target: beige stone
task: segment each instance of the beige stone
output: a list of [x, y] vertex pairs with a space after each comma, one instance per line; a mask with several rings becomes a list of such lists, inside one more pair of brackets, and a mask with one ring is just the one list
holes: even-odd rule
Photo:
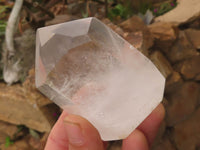
[[175, 67], [177, 71], [178, 71], [182, 74], [185, 79], [194, 79], [198, 80], [199, 79], [200, 71], [200, 65], [199, 67], [200, 61], [200, 54], [199, 56], [193, 57], [177, 64]]
[[173, 25], [175, 24], [170, 23], [156, 22], [158, 23], [154, 23], [148, 26], [149, 29], [152, 34], [152, 35], [156, 40], [163, 41], [174, 41], [177, 37], [178, 29]]
[[165, 94], [171, 93], [175, 92], [173, 91], [175, 90], [179, 87], [182, 82], [183, 84], [183, 80], [180, 74], [181, 73], [179, 73], [175, 71], [166, 79], [165, 90]]
[[150, 57], [150, 58], [152, 61], [163, 75], [166, 79], [173, 71], [173, 69], [168, 61], [163, 55], [160, 51], [155, 51]]
[[172, 93], [168, 93], [166, 96], [166, 97], [169, 102], [166, 108], [166, 117], [167, 125], [172, 126], [175, 124], [180, 123], [178, 122], [182, 121], [192, 114], [195, 110], [197, 106], [199, 96], [200, 88], [199, 84], [198, 84], [194, 82], [186, 82], [181, 84], [172, 91]]
[[179, 34], [178, 39], [173, 45], [171, 49], [167, 54], [169, 59], [172, 63], [180, 62], [182, 60], [187, 59], [191, 57], [199, 55], [198, 54], [198, 53], [192, 44], [188, 39], [184, 31], [180, 31]]
[[46, 131], [50, 131], [51, 127], [50, 123], [48, 121], [44, 115], [40, 110], [37, 104], [34, 99], [29, 99], [25, 94], [24, 89], [19, 85], [14, 85], [9, 87], [4, 84], [0, 84], [0, 120], [6, 121], [15, 124], [23, 124], [29, 127], [37, 130], [42, 132]]
[[175, 71], [167, 78], [166, 83], [166, 87], [171, 86], [172, 86], [177, 83], [179, 83], [183, 81], [179, 73]]
[[191, 29], [187, 29], [186, 31], [185, 29], [185, 32], [188, 38], [196, 49], [200, 49], [200, 30]]
[[148, 26], [148, 27], [150, 31], [150, 32], [155, 40], [155, 42], [154, 47], [158, 49], [159, 49], [165, 53], [168, 53], [171, 48], [172, 45], [177, 38], [178, 32], [177, 26], [176, 28], [174, 25], [175, 24], [170, 23], [156, 22], [158, 23], [154, 23]]
[[199, 17], [200, 15], [200, 1], [198, 0], [178, 0], [178, 4], [177, 7], [165, 14], [156, 18], [155, 19], [156, 22], [173, 22], [177, 24], [177, 25], [192, 21]]
[[[53, 115], [54, 111], [56, 112], [56, 106], [50, 101], [41, 94], [35, 89], [34, 80], [34, 76], [30, 73], [34, 74], [34, 70], [33, 70], [29, 72], [29, 75], [23, 85], [17, 84], [10, 86], [5, 85], [7, 84], [1, 83], [0, 84], [0, 120], [2, 120], [11, 123], [20, 125], [21, 124], [25, 125], [30, 128], [34, 129], [41, 132], [49, 132], [54, 123], [55, 123], [56, 119]], [[47, 105], [50, 104], [52, 105]]]
[[200, 116], [200, 109], [199, 107], [193, 115], [188, 119], [184, 121], [179, 124], [177, 124], [174, 128], [173, 136], [175, 143], [177, 147], [177, 149], [182, 150], [196, 150], [196, 149], [200, 144]]
[[130, 18], [118, 25], [124, 30], [127, 31], [135, 32], [139, 31], [143, 31], [147, 29], [147, 27], [142, 20], [142, 19], [137, 16], [134, 16]]

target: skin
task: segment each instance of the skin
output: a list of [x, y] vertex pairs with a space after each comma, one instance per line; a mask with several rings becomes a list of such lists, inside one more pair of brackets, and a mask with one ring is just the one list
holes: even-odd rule
[[[46, 145], [45, 150], [106, 150], [106, 147], [107, 143], [102, 141], [98, 132], [92, 124], [91, 124], [85, 119], [79, 116], [69, 114], [66, 112], [64, 110], [62, 114], [54, 126], [48, 138], [47, 144]], [[132, 132], [127, 138], [123, 140], [122, 149], [123, 150], [149, 150], [150, 147], [156, 135], [158, 129], [164, 117], [165, 113], [165, 112], [164, 108], [162, 104], [159, 104], [149, 116], [141, 123], [139, 127]]]

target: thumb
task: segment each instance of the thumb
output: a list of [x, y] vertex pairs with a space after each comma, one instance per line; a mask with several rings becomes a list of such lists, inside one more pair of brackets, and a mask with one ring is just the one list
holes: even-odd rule
[[104, 150], [104, 146], [99, 134], [92, 124], [91, 124], [85, 119], [79, 116], [73, 115], [69, 115], [65, 117], [64, 121], [64, 125], [67, 135], [69, 143], [69, 150]]

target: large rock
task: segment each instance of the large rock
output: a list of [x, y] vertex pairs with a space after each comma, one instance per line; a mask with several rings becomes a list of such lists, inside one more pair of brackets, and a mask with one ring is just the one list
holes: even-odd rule
[[[184, 121], [179, 124], [177, 124], [174, 128], [174, 132], [173, 134], [174, 140], [178, 150], [195, 150], [199, 147], [200, 143], [200, 116], [200, 108], [198, 108], [198, 110], [188, 119]], [[186, 103], [185, 105], [187, 105]]]
[[185, 29], [185, 32], [189, 40], [191, 41], [193, 45], [196, 49], [200, 49], [200, 30], [191, 29], [187, 29], [186, 31]]
[[181, 83], [183, 81], [181, 77], [180, 73], [179, 73], [175, 71], [167, 78], [166, 83], [166, 87], [172, 87], [174, 85], [178, 83]]
[[191, 79], [200, 80], [200, 55], [199, 56], [193, 57], [179, 63], [175, 66], [176, 70], [180, 72], [183, 76], [184, 78], [188, 80]]
[[135, 32], [139, 31], [143, 31], [147, 30], [147, 26], [145, 24], [142, 19], [137, 16], [134, 16], [126, 20], [120, 24], [119, 25], [123, 30], [128, 31]]
[[168, 52], [173, 43], [176, 39], [178, 34], [178, 30], [177, 27], [173, 26], [175, 25], [171, 23], [167, 23], [159, 22], [158, 23], [154, 23], [148, 26], [149, 29], [152, 35], [155, 40], [155, 46], [160, 49], [166, 53]]
[[180, 74], [181, 73], [179, 73], [175, 71], [166, 79], [165, 90], [165, 94], [171, 93], [175, 92], [173, 91], [175, 90], [179, 87], [182, 82], [183, 84], [183, 80]]
[[157, 23], [150, 24], [148, 27], [154, 38], [161, 41], [174, 41], [176, 39], [178, 31], [178, 28], [172, 23], [167, 23], [159, 22], [155, 22]]
[[168, 61], [163, 55], [161, 52], [157, 51], [155, 51], [150, 57], [150, 58], [152, 61], [163, 75], [166, 79], [173, 71], [173, 69]]
[[174, 43], [171, 49], [167, 54], [169, 59], [172, 63], [175, 63], [185, 59], [189, 58], [193, 56], [197, 56], [198, 54], [198, 53], [192, 44], [188, 39], [184, 31], [180, 31], [179, 34], [177, 41]]
[[180, 24], [181, 24], [192, 21], [199, 17], [200, 15], [200, 1], [198, 0], [178, 0], [178, 4], [177, 7], [167, 13], [163, 14], [165, 15], [160, 16], [155, 19], [156, 22], [173, 22], [179, 25]]
[[166, 96], [169, 102], [167, 105], [166, 110], [166, 121], [168, 126], [173, 126], [173, 125], [178, 123], [181, 121], [182, 121], [192, 114], [195, 110], [199, 102], [200, 89], [200, 85], [198, 83], [192, 82], [187, 82], [180, 84], [177, 88], [172, 91], [172, 93], [168, 93]]
[[34, 87], [34, 81], [33, 77], [29, 76], [25, 82], [23, 86], [19, 84], [11, 85], [13, 86], [8, 86], [4, 83], [0, 83], [0, 120], [15, 124], [21, 124], [25, 125], [30, 128], [34, 129], [41, 132], [49, 132], [51, 129], [57, 118], [53, 116], [53, 113], [57, 111], [57, 107], [52, 106], [50, 101], [38, 92]]

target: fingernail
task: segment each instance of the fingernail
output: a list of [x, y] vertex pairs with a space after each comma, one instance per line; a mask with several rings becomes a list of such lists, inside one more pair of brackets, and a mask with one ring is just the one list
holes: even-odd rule
[[68, 139], [70, 144], [74, 145], [75, 146], [82, 146], [84, 143], [84, 136], [83, 136], [81, 128], [79, 124], [71, 121], [68, 117], [64, 119], [64, 122], [67, 133]]

